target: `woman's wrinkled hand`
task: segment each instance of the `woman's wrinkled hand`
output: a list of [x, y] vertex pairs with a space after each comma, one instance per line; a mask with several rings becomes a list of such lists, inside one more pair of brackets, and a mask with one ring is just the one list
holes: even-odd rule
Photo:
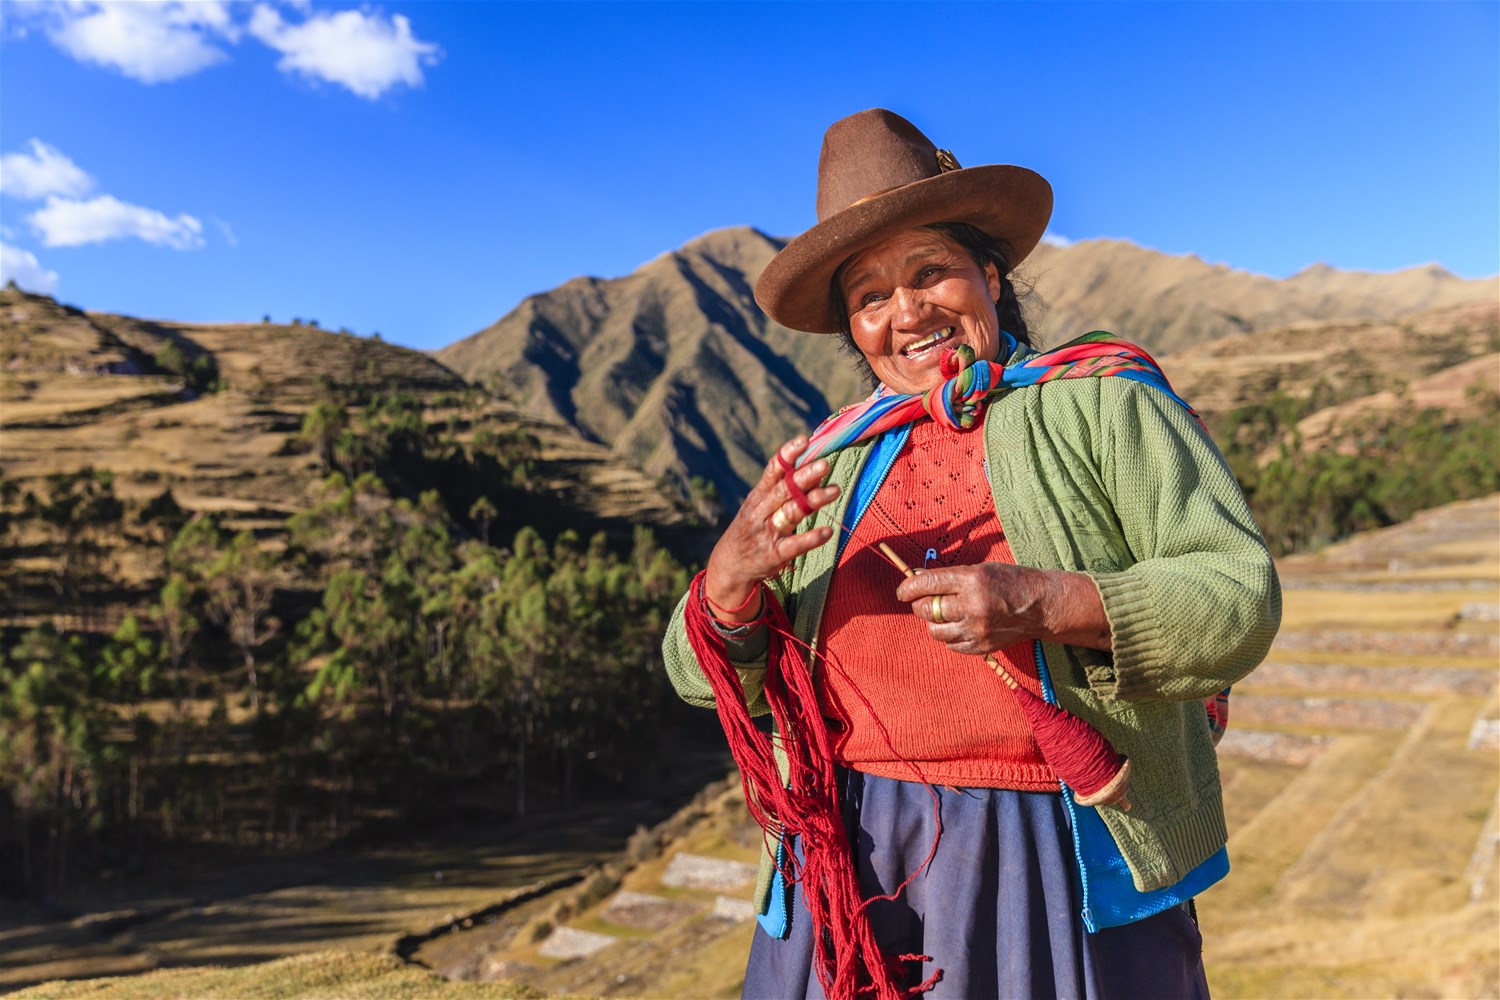
[[1040, 640], [1107, 650], [1112, 647], [1110, 629], [1096, 585], [1085, 574], [1029, 568], [1005, 563], [989, 562], [967, 566], [927, 568], [904, 580], [897, 589], [897, 598], [912, 605], [913, 613], [927, 622], [929, 635], [958, 654], [984, 655], [1024, 641]]
[[[706, 568], [705, 593], [716, 616], [723, 620], [752, 621], [761, 610], [753, 597], [761, 582], [777, 574], [788, 562], [833, 538], [833, 528], [825, 526], [799, 532], [796, 525], [806, 517], [784, 480], [783, 463], [774, 455], [714, 548]], [[820, 459], [792, 473], [797, 486], [804, 491], [811, 512], [821, 508], [839, 496], [838, 486], [816, 486], [829, 471], [828, 461]], [[778, 454], [790, 465], [807, 447], [807, 437], [801, 434], [782, 446]]]

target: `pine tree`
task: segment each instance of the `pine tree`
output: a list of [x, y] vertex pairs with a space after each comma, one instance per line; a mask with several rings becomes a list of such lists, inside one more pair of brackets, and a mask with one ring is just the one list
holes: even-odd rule
[[206, 586], [211, 613], [225, 628], [232, 642], [240, 652], [246, 675], [252, 709], [259, 713], [263, 710], [256, 654], [280, 629], [280, 621], [270, 613], [275, 590], [274, 560], [256, 545], [254, 538], [248, 531], [242, 531], [234, 537], [228, 548], [209, 569], [206, 576]]

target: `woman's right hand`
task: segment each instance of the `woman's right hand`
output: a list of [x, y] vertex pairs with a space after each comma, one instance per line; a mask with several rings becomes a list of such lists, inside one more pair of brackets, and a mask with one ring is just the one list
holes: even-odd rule
[[[785, 482], [782, 462], [774, 455], [714, 548], [709, 560], [704, 586], [713, 614], [721, 620], [748, 621], [757, 618], [761, 610], [754, 596], [761, 582], [777, 574], [788, 562], [833, 538], [834, 529], [826, 525], [798, 533], [795, 525], [805, 517]], [[839, 486], [816, 486], [829, 471], [829, 463], [822, 458], [792, 472], [795, 483], [805, 492], [810, 509], [817, 510], [837, 498]], [[789, 466], [807, 448], [807, 435], [799, 435], [779, 448], [779, 454]]]

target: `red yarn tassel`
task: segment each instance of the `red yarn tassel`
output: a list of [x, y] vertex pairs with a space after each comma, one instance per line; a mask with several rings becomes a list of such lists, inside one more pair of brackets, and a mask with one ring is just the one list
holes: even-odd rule
[[876, 942], [859, 886], [838, 799], [831, 735], [822, 717], [808, 666], [787, 641], [793, 635], [784, 611], [768, 590], [764, 595], [762, 620], [769, 629], [765, 691], [790, 768], [789, 782], [783, 783], [773, 755], [773, 740], [752, 723], [736, 669], [728, 658], [724, 638], [715, 630], [702, 603], [705, 570], [693, 580], [685, 612], [687, 636], [715, 696], [715, 706], [732, 753], [740, 769], [747, 806], [763, 830], [786, 843], [792, 836], [801, 840], [803, 859], [799, 866], [789, 850], [783, 876], [800, 887], [811, 919], [815, 970], [826, 996], [833, 1000], [851, 1000], [859, 994], [873, 994], [882, 1000], [900, 1000], [932, 988], [941, 976], [940, 970], [916, 987], [901, 987], [903, 963], [928, 959], [925, 955], [886, 956]]

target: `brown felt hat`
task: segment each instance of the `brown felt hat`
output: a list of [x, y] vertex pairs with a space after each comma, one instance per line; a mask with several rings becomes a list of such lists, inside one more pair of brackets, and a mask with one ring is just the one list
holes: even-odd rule
[[847, 258], [899, 232], [937, 222], [966, 222], [1010, 245], [1016, 265], [1034, 249], [1046, 229], [1054, 202], [1050, 184], [1036, 172], [1014, 165], [984, 165], [962, 169], [949, 151], [940, 149], [909, 121], [885, 109], [870, 109], [839, 120], [826, 131], [820, 156], [816, 206], [817, 224], [788, 243], [767, 265], [755, 286], [755, 299], [767, 314], [788, 328], [819, 333], [838, 332], [839, 320], [830, 302], [832, 277]]

